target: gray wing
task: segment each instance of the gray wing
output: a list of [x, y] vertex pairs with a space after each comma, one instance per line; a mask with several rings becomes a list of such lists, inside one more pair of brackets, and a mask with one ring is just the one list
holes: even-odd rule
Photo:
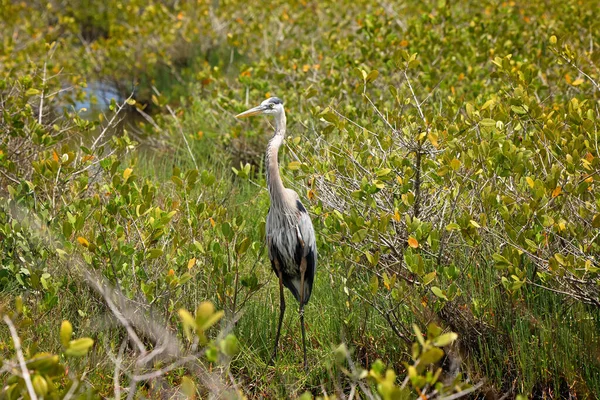
[[315, 253], [315, 260], [316, 258], [316, 240], [313, 225], [309, 215], [306, 211], [302, 211], [300, 215], [299, 221], [297, 226], [298, 228], [299, 239], [300, 239], [304, 242], [304, 246], [302, 256], [306, 257], [311, 251]]
[[[307, 284], [305, 289], [304, 302], [306, 304], [310, 298], [312, 291], [313, 284], [316, 271], [317, 254], [316, 239], [312, 222], [308, 213], [299, 200], [298, 199], [297, 204], [300, 214], [297, 228], [297, 232], [299, 239], [296, 251], [296, 262], [299, 266], [303, 258], [306, 258], [306, 262], [307, 268], [305, 274], [305, 280]], [[304, 243], [304, 246], [301, 245], [300, 240]]]

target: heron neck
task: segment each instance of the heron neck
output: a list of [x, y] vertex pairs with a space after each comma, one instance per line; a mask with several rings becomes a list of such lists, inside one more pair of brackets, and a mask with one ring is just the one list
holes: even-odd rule
[[285, 189], [281, 178], [278, 163], [278, 151], [284, 140], [286, 129], [286, 120], [285, 113], [283, 112], [275, 116], [275, 132], [268, 145], [266, 155], [266, 178], [271, 200], [271, 204], [276, 207], [283, 206], [283, 202]]

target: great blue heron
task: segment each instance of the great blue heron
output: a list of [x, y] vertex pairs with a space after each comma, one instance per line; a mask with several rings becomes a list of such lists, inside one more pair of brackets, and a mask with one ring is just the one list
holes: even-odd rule
[[263, 102], [258, 106], [237, 115], [236, 118], [243, 118], [259, 114], [274, 115], [275, 131], [268, 144], [265, 158], [266, 166], [266, 179], [271, 202], [266, 221], [266, 235], [269, 256], [272, 268], [279, 279], [280, 299], [280, 314], [273, 353], [270, 362], [276, 357], [279, 338], [285, 310], [285, 303], [283, 286], [289, 289], [300, 304], [299, 309], [304, 359], [304, 367], [307, 367], [306, 347], [304, 317], [304, 306], [310, 298], [315, 274], [317, 253], [315, 236], [313, 227], [310, 217], [295, 191], [284, 187], [278, 165], [278, 151], [283, 142], [286, 132], [286, 118], [282, 100], [276, 97], [271, 97]]

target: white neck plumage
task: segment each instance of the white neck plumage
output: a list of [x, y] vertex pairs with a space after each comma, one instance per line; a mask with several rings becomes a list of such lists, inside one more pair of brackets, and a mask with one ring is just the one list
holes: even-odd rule
[[281, 178], [278, 163], [278, 151], [284, 140], [286, 131], [286, 118], [285, 113], [282, 109], [282, 112], [275, 115], [274, 121], [275, 123], [275, 132], [273, 136], [270, 140], [267, 148], [265, 160], [266, 164], [266, 179], [271, 201], [273, 207], [282, 208], [286, 206], [286, 196], [287, 194]]

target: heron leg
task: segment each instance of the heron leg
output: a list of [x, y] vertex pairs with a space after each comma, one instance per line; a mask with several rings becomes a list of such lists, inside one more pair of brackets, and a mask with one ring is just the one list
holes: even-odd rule
[[273, 364], [277, 354], [278, 343], [280, 336], [281, 329], [285, 311], [285, 300], [284, 295], [282, 273], [276, 260], [274, 260], [276, 266], [279, 279], [280, 297], [280, 314], [277, 331], [275, 339], [274, 349], [270, 360], [268, 364]]
[[305, 273], [307, 268], [306, 263], [306, 259], [307, 258], [303, 257], [300, 266], [300, 307], [299, 312], [300, 316], [301, 328], [304, 362], [304, 368], [306, 371], [307, 367], [307, 361], [306, 342], [305, 335], [304, 312], [304, 303], [305, 303], [304, 299], [305, 293], [304, 289], [305, 281]]

